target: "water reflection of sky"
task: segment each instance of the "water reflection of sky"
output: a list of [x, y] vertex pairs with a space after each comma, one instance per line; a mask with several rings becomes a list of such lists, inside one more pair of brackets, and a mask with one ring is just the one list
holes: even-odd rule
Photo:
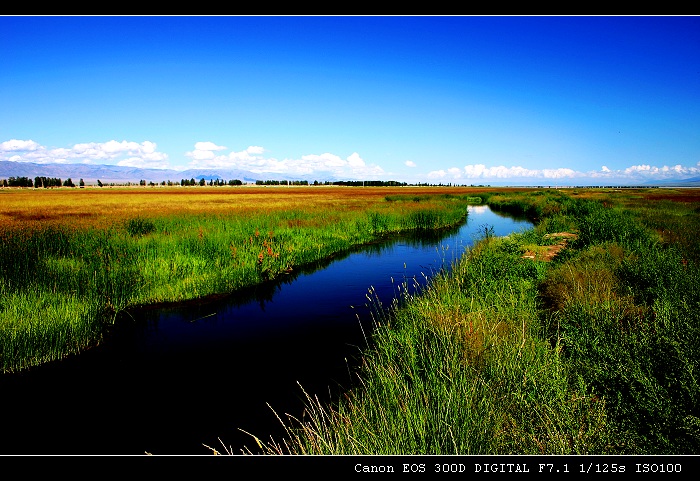
[[489, 210], [488, 206], [484, 205], [474, 205], [472, 206], [468, 206], [468, 212], [471, 214], [484, 214], [488, 212]]

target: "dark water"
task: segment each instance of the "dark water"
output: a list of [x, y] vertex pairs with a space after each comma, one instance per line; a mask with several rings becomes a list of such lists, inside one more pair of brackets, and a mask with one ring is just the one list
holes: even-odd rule
[[397, 238], [363, 248], [286, 276], [281, 281], [260, 286], [224, 299], [168, 309], [146, 310], [121, 319], [109, 342], [78, 356], [0, 379], [0, 410], [2, 421], [0, 454], [85, 455], [140, 455], [146, 453], [170, 455], [211, 455], [205, 444], [224, 453], [224, 445], [238, 455], [243, 447], [255, 448], [255, 441], [246, 431], [266, 440], [280, 438], [283, 432], [275, 411], [285, 420], [284, 412], [299, 417], [304, 408], [303, 390], [324, 400], [351, 383], [351, 372], [371, 332], [373, 314], [378, 313], [367, 297], [388, 306], [401, 285], [420, 286], [439, 269], [448, 267], [488, 226], [498, 236], [530, 227], [529, 222], [495, 214], [485, 207], [471, 208], [465, 225], [430, 236]]

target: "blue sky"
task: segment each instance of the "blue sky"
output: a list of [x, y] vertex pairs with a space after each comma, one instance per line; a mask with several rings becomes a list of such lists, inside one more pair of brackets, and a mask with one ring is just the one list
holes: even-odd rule
[[471, 184], [581, 185], [626, 184], [700, 176], [700, 17], [689, 16], [0, 16], [0, 159], [19, 162], [108, 164], [173, 169], [224, 167], [299, 178], [333, 176], [344, 179]]

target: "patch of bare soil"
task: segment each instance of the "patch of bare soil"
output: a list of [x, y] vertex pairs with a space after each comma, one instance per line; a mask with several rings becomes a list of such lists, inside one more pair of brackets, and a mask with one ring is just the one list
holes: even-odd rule
[[563, 232], [551, 233], [544, 236], [545, 239], [553, 239], [557, 241], [554, 244], [545, 246], [538, 246], [537, 250], [529, 250], [524, 253], [522, 257], [534, 260], [539, 260], [547, 262], [552, 260], [560, 251], [566, 247], [570, 239], [576, 239], [577, 235], [575, 233]]

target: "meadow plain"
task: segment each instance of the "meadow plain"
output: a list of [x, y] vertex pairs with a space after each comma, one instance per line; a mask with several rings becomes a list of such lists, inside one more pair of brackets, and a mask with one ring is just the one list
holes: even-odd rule
[[302, 417], [281, 419], [288, 431], [284, 439], [257, 442], [265, 454], [696, 454], [700, 448], [700, 386], [696, 375], [700, 366], [700, 280], [699, 275], [700, 192], [695, 189], [572, 189], [433, 187], [368, 188], [340, 187], [198, 187], [165, 189], [148, 187], [123, 189], [1, 189], [0, 220], [3, 226], [0, 259], [0, 350], [4, 371], [18, 370], [84, 350], [102, 340], [119, 311], [163, 303], [194, 302], [281, 275], [296, 267], [403, 230], [434, 230], [463, 221], [467, 204], [481, 203], [493, 209], [529, 217], [535, 227], [506, 237], [496, 237], [486, 225], [479, 240], [417, 295], [409, 289], [390, 306], [375, 306], [376, 327], [356, 375], [357, 385], [330, 404], [319, 404], [312, 392]]
[[441, 229], [465, 220], [467, 202], [476, 200], [463, 188], [388, 188], [227, 186], [157, 187], [0, 189], [0, 222], [2, 226], [0, 252], [0, 363], [3, 371], [16, 371], [37, 364], [57, 360], [100, 343], [119, 313], [127, 309], [191, 301], [221, 295], [280, 276], [302, 265], [325, 259], [345, 250], [400, 231]]

